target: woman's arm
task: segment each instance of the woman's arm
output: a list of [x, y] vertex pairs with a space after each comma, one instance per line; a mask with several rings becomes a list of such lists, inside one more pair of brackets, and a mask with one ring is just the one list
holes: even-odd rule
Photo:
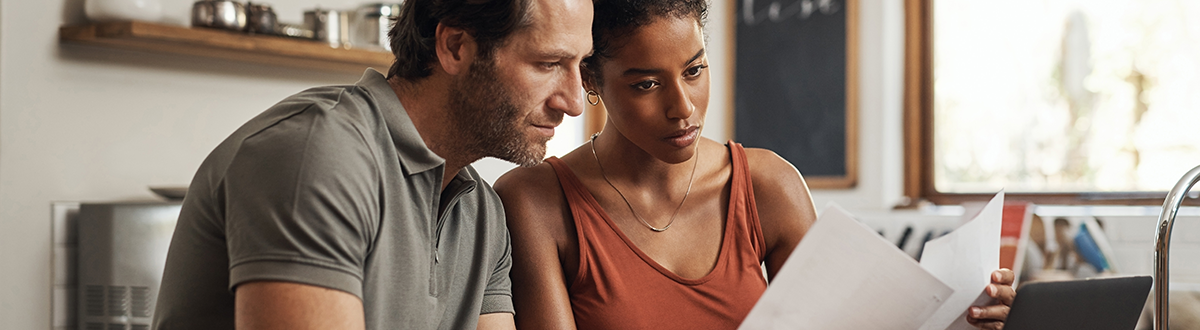
[[513, 300], [515, 309], [515, 321], [518, 329], [576, 329], [566, 286], [567, 282], [560, 253], [573, 233], [566, 202], [556, 176], [549, 164], [544, 163], [534, 168], [518, 168], [509, 172], [496, 181], [495, 188], [504, 204], [512, 245], [512, 261]]
[[816, 219], [815, 209], [807, 186], [801, 174], [788, 162], [773, 152], [765, 149], [747, 148], [746, 153], [749, 164], [757, 209], [766, 247], [765, 261], [768, 278], [773, 279], [796, 246]]

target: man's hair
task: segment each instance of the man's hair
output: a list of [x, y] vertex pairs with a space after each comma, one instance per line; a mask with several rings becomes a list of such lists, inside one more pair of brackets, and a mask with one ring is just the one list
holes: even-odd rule
[[592, 30], [593, 46], [593, 54], [583, 60], [583, 69], [589, 73], [596, 83], [602, 83], [602, 78], [599, 74], [600, 67], [605, 59], [610, 58], [624, 45], [623, 39], [638, 28], [649, 24], [660, 18], [694, 18], [702, 27], [707, 19], [707, 5], [706, 0], [594, 0], [594, 14]]
[[388, 33], [391, 48], [396, 59], [388, 72], [388, 78], [396, 76], [406, 79], [417, 79], [426, 77], [432, 74], [432, 64], [436, 61], [435, 38], [436, 29], [439, 23], [452, 27], [462, 28], [474, 38], [479, 47], [479, 58], [490, 59], [496, 48], [501, 47], [514, 32], [530, 24], [531, 0], [407, 0], [404, 4], [396, 24]]

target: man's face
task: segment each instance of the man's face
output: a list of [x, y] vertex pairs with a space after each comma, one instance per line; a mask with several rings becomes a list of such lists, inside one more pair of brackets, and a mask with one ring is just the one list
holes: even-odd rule
[[459, 128], [464, 136], [473, 140], [466, 143], [473, 152], [510, 161], [522, 166], [532, 166], [540, 163], [546, 152], [546, 143], [554, 134], [554, 128], [560, 124], [564, 114], [576, 116], [582, 112], [583, 95], [579, 67], [580, 62], [591, 50], [592, 2], [585, 0], [534, 0], [531, 9], [531, 24], [517, 31], [488, 58], [477, 58], [467, 73], [457, 78], [451, 97]]
[[510, 161], [522, 166], [536, 165], [545, 154], [545, 143], [550, 139], [538, 136], [528, 137], [522, 136], [520, 129], [522, 111], [518, 108], [513, 92], [499, 81], [494, 60], [482, 59], [472, 63], [466, 75], [456, 79], [450, 95], [451, 109], [456, 131], [461, 134], [455, 136], [468, 151]]

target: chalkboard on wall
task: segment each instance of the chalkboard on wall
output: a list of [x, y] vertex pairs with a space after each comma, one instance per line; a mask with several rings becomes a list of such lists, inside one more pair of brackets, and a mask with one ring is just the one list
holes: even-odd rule
[[770, 149], [789, 161], [802, 173], [811, 188], [822, 189], [850, 188], [855, 185], [857, 166], [857, 115], [857, 0], [735, 0], [735, 60], [734, 103], [735, 140], [747, 146]]

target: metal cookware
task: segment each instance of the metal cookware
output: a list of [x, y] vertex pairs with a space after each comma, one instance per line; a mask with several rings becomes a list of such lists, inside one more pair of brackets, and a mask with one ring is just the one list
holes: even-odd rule
[[268, 4], [256, 3], [247, 3], [247, 22], [246, 31], [251, 33], [268, 34], [273, 35], [278, 34], [277, 23], [277, 16], [272, 7]]
[[355, 11], [354, 20], [354, 31], [351, 41], [355, 47], [391, 51], [388, 34], [399, 14], [403, 2], [397, 3], [375, 3], [362, 5]]
[[192, 10], [192, 26], [207, 27], [241, 31], [245, 29], [247, 23], [246, 8], [244, 4], [238, 2], [225, 0], [202, 0], [194, 2]]
[[318, 8], [304, 12], [304, 25], [313, 31], [313, 38], [328, 43], [331, 47], [338, 48], [350, 48], [348, 13], [341, 11]]

